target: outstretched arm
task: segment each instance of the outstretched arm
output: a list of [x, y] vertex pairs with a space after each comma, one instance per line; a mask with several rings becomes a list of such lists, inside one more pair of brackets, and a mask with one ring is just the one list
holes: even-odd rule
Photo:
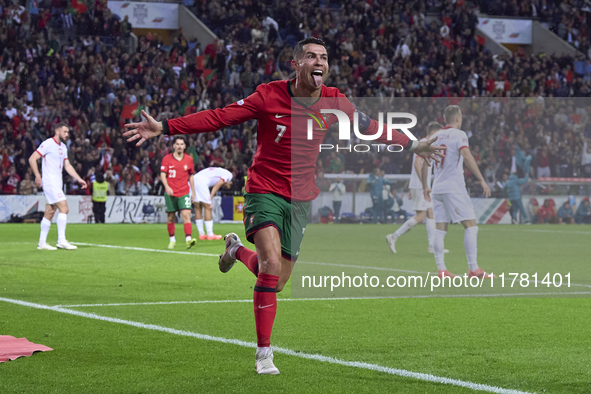
[[460, 152], [464, 158], [464, 160], [466, 165], [472, 173], [476, 176], [480, 183], [483, 189], [483, 193], [487, 198], [490, 197], [491, 193], [490, 189], [488, 185], [485, 181], [473, 156], [467, 147], [460, 150]]
[[211, 110], [202, 111], [179, 118], [166, 120], [159, 122], [149, 115], [143, 110], [141, 115], [148, 120], [144, 122], [126, 124], [123, 136], [128, 138], [128, 142], [137, 141], [136, 146], [140, 145], [145, 141], [163, 134], [167, 135], [184, 134], [191, 134], [209, 132], [213, 132], [225, 127], [242, 123], [248, 120], [258, 118], [258, 114], [264, 106], [263, 96], [258, 89], [251, 96], [222, 108]]

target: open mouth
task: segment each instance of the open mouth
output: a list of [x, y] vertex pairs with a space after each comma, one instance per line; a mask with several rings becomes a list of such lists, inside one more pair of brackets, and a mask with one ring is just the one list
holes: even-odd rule
[[316, 87], [320, 86], [322, 84], [323, 72], [322, 70], [314, 70], [311, 74], [314, 83]]

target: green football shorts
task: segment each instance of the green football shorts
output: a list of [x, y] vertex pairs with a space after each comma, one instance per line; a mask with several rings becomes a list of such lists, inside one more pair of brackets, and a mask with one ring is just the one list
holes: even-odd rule
[[254, 236], [257, 231], [268, 226], [274, 226], [278, 231], [280, 236], [282, 257], [295, 262], [297, 259], [307, 223], [310, 206], [310, 202], [302, 202], [294, 201], [290, 202], [279, 196], [272, 194], [257, 194], [245, 193], [244, 218], [244, 222], [246, 235], [249, 242], [254, 243]]
[[166, 207], [166, 212], [175, 212], [186, 209], [191, 210], [192, 208], [190, 193], [186, 194], [186, 195], [179, 197], [169, 196], [168, 194], [164, 194]]

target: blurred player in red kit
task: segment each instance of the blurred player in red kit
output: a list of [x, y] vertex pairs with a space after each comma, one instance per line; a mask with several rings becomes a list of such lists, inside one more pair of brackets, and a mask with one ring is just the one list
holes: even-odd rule
[[173, 146], [174, 152], [167, 155], [162, 159], [161, 168], [161, 180], [165, 188], [165, 200], [167, 216], [167, 226], [170, 239], [168, 249], [174, 249], [176, 243], [175, 234], [175, 218], [176, 212], [180, 212], [182, 218], [184, 223], [184, 230], [186, 237], [186, 245], [187, 249], [191, 248], [197, 241], [192, 235], [191, 210], [192, 212], [191, 193], [195, 195], [195, 189], [193, 176], [194, 172], [194, 166], [192, 157], [185, 154], [186, 145], [184, 137], [180, 136], [175, 136], [173, 140]]

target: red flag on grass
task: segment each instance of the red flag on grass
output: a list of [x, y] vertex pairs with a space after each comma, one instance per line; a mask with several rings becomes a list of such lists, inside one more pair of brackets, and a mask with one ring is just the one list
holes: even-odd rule
[[15, 358], [31, 356], [34, 352], [41, 351], [51, 351], [53, 349], [46, 346], [32, 343], [25, 338], [17, 338], [7, 335], [0, 335], [0, 362], [4, 362], [17, 359]]

